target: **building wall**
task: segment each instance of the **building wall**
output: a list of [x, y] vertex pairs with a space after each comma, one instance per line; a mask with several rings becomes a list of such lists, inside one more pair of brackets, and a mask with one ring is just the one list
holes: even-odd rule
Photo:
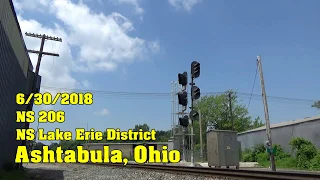
[[[301, 137], [310, 141], [318, 148], [320, 148], [320, 118], [315, 120], [314, 120], [280, 127], [272, 128], [271, 127], [272, 140], [273, 144], [279, 144], [282, 146], [285, 151], [290, 152], [291, 148], [289, 144], [290, 140], [295, 137]], [[241, 149], [244, 150], [244, 149], [253, 147], [254, 145], [263, 143], [264, 145], [267, 140], [266, 135], [266, 131], [267, 130], [263, 129], [262, 130], [251, 132], [246, 133], [238, 134], [238, 141], [241, 141]]]
[[162, 151], [163, 149], [162, 150], [163, 146], [167, 146], [168, 149], [168, 144], [158, 144], [157, 146], [157, 150]]
[[21, 142], [16, 141], [16, 128], [21, 128], [25, 125], [16, 123], [16, 111], [25, 107], [17, 105], [15, 100], [16, 94], [20, 92], [25, 93], [26, 89], [28, 72], [30, 60], [27, 54], [18, 23], [17, 23], [14, 12], [12, 8], [12, 2], [7, 0], [1, 0], [0, 3], [0, 103], [0, 147], [0, 168], [5, 163], [9, 162], [14, 163], [17, 145], [21, 145]]
[[6, 0], [4, 1], [0, 1], [0, 17], [1, 23], [4, 29], [9, 40], [10, 44], [13, 48], [13, 51], [16, 57], [25, 77], [27, 76], [28, 69], [30, 68], [30, 59], [28, 55], [28, 53], [26, 53], [26, 48], [21, 32], [19, 25], [17, 23], [17, 18], [13, 8], [12, 10], [13, 5], [11, 0]]

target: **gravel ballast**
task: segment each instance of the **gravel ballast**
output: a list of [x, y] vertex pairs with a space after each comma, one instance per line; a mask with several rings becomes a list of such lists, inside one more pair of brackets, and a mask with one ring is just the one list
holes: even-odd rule
[[[109, 180], [121, 180], [125, 179], [144, 180], [219, 180], [222, 178], [211, 178], [202, 176], [188, 175], [184, 175], [155, 171], [145, 170], [126, 168], [105, 166], [101, 166], [80, 164], [44, 164], [40, 163], [38, 164], [25, 164], [24, 166], [30, 177], [29, 179], [46, 180]], [[221, 179], [226, 179], [225, 177]]]

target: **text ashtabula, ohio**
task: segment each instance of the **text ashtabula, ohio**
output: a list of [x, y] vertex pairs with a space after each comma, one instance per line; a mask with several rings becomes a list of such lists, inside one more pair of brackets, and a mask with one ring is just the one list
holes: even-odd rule
[[[77, 150], [69, 150], [63, 151], [59, 146], [55, 151], [51, 150], [50, 151], [48, 146], [43, 146], [43, 150], [32, 150], [30, 156], [28, 156], [28, 152], [26, 146], [18, 146], [15, 162], [18, 163], [30, 163], [28, 162], [37, 163], [41, 162], [46, 163], [86, 163], [90, 162], [97, 163], [123, 163], [125, 166], [128, 162], [128, 158], [123, 157], [123, 153], [119, 150], [110, 150], [109, 146], [104, 146], [102, 150], [86, 150], [81, 146], [77, 146]], [[161, 150], [155, 150], [153, 146], [148, 147], [148, 148], [142, 145], [139, 145], [134, 148], [134, 161], [137, 163], [147, 163], [145, 162], [154, 163], [178, 163], [180, 160], [180, 153], [178, 150], [174, 150], [168, 151], [167, 146], [163, 146]]]

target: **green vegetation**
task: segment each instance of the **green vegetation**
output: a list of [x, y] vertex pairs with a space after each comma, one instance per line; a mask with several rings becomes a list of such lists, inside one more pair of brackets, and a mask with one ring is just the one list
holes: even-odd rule
[[[204, 96], [199, 100], [195, 103], [195, 109], [201, 111], [202, 125], [201, 123], [202, 128], [203, 150], [204, 156], [206, 153], [206, 134], [207, 124], [214, 123], [216, 124], [216, 129], [223, 130], [232, 130], [232, 118], [234, 123], [234, 131], [243, 132], [252, 129], [258, 128], [265, 125], [259, 117], [252, 118], [249, 114], [246, 106], [242, 104], [238, 97], [237, 92], [229, 90], [224, 93], [216, 95]], [[199, 121], [194, 122], [195, 146], [196, 152], [200, 147], [200, 137]], [[230, 92], [232, 93], [231, 97], [232, 117], [230, 112], [229, 105], [229, 98], [227, 94]]]
[[[284, 152], [280, 145], [273, 145], [275, 152], [276, 166], [279, 168], [286, 168], [306, 170], [320, 170], [320, 150], [317, 150], [313, 144], [309, 141], [302, 138], [294, 138], [288, 143], [292, 146], [292, 151], [293, 157], [290, 153]], [[251, 149], [247, 149], [242, 152], [242, 161], [247, 162], [257, 162], [263, 167], [269, 167], [270, 165], [269, 156], [264, 145], [260, 144], [255, 146]]]

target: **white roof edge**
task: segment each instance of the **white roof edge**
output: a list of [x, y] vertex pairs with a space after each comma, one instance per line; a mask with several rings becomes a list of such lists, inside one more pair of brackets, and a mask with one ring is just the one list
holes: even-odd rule
[[[271, 124], [270, 128], [273, 129], [273, 128], [277, 128], [291, 125], [295, 124], [299, 124], [302, 123], [316, 120], [320, 120], [320, 114], [319, 116], [307, 117], [308, 118], [294, 120], [283, 122], [275, 124]], [[248, 133], [253, 132], [264, 130], [266, 129], [266, 126], [262, 126], [262, 127], [254, 129], [239, 133], [237, 134], [239, 135]]]

